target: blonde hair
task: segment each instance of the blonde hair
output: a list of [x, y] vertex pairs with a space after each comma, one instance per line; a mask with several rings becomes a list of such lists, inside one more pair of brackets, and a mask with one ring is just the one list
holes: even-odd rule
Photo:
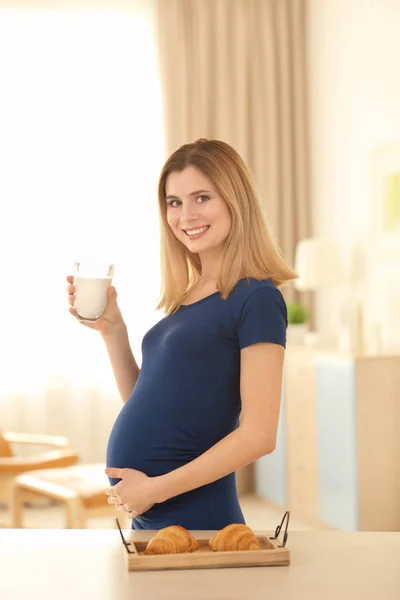
[[181, 171], [190, 166], [197, 167], [211, 180], [230, 210], [232, 222], [231, 230], [225, 242], [223, 258], [218, 279], [218, 289], [223, 299], [227, 298], [240, 279], [247, 277], [261, 280], [269, 278], [278, 286], [297, 278], [296, 274], [286, 263], [273, 240], [249, 171], [239, 154], [229, 144], [218, 140], [200, 139], [192, 143], [183, 145], [168, 158], [160, 174], [158, 186], [158, 203], [161, 231], [161, 293], [157, 309], [163, 309], [166, 315], [173, 314], [180, 306], [183, 299], [201, 276], [201, 262], [198, 254], [191, 253], [176, 237], [167, 222], [166, 181], [171, 172]]

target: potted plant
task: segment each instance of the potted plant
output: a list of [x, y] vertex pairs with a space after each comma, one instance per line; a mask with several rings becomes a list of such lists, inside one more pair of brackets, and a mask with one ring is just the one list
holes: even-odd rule
[[287, 341], [293, 343], [302, 344], [308, 331], [308, 311], [302, 304], [295, 302], [287, 303], [288, 320]]

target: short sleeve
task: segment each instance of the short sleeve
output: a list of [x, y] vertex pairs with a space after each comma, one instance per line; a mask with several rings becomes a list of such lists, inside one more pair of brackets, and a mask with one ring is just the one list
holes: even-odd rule
[[240, 313], [238, 321], [238, 336], [240, 349], [256, 343], [265, 342], [275, 343], [286, 347], [286, 332], [288, 323], [287, 318], [287, 309], [285, 301], [280, 291], [276, 287], [264, 286], [255, 290], [249, 295], [244, 304]]

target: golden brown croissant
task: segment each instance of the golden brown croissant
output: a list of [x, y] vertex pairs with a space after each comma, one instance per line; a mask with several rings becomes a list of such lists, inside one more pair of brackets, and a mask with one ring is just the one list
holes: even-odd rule
[[175, 525], [177, 526], [171, 526], [161, 529], [149, 542], [145, 551], [145, 555], [156, 554], [162, 554], [179, 553], [192, 552], [198, 549], [199, 545], [196, 539], [190, 534], [188, 530], [181, 526]]
[[225, 551], [248, 550], [259, 550], [260, 546], [259, 542], [252, 530], [247, 526], [243, 524], [232, 524], [227, 526], [214, 535], [209, 541], [209, 546], [212, 551]]

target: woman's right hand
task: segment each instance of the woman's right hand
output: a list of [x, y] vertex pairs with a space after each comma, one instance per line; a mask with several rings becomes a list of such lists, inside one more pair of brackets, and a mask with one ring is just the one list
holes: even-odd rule
[[114, 286], [110, 286], [107, 291], [107, 303], [103, 313], [97, 320], [92, 322], [80, 320], [78, 314], [74, 308], [75, 298], [75, 287], [73, 284], [73, 276], [69, 275], [66, 279], [69, 284], [67, 287], [68, 298], [68, 302], [70, 306], [69, 311], [81, 324], [87, 327], [98, 331], [102, 335], [107, 335], [125, 325], [123, 320], [122, 315], [117, 303], [117, 293]]

